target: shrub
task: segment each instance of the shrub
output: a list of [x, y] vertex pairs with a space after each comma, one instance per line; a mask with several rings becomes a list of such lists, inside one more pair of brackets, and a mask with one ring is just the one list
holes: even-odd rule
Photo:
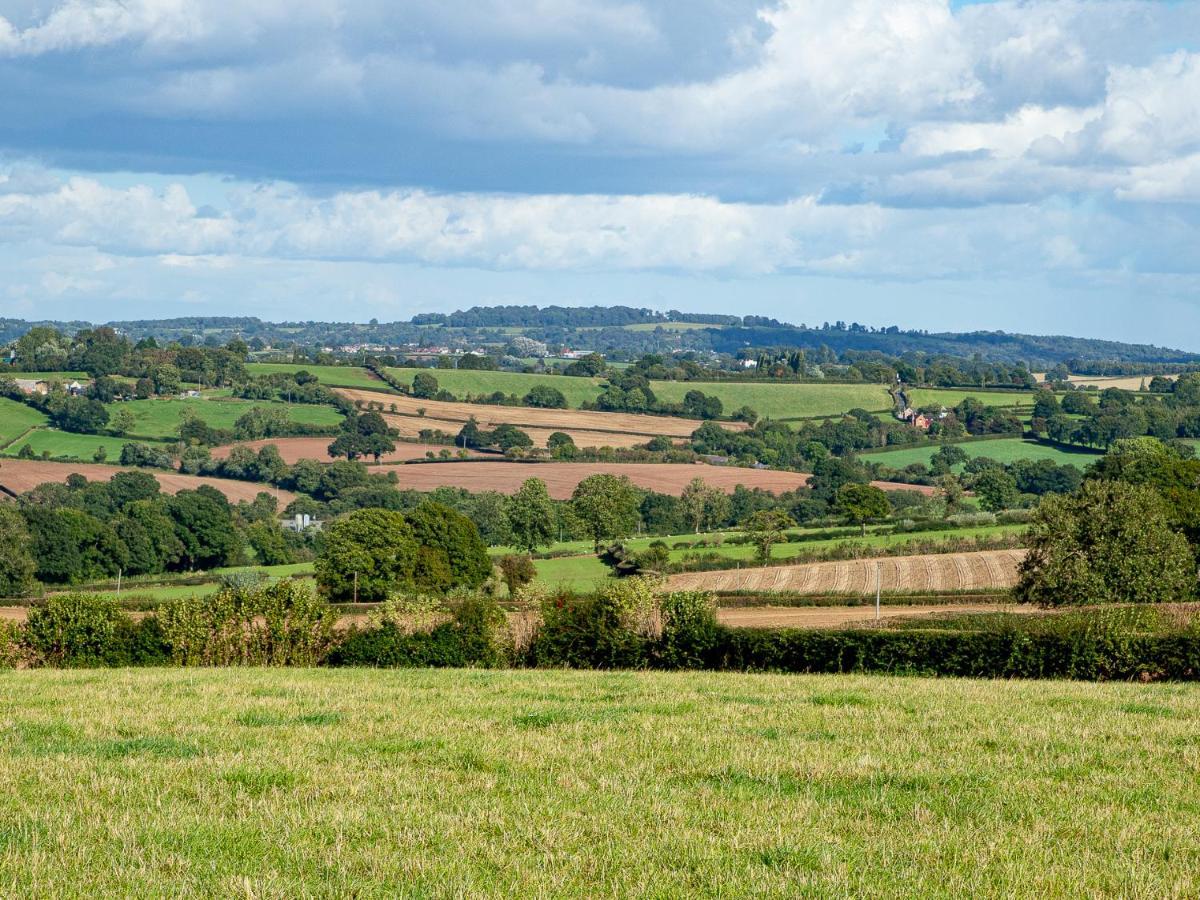
[[314, 665], [320, 662], [332, 646], [336, 614], [326, 602], [316, 597], [307, 586], [289, 579], [248, 589], [224, 588], [212, 597], [182, 600], [164, 608], [159, 614], [165, 639], [174, 660], [183, 665], [219, 666], [226, 665]]
[[712, 594], [700, 591], [668, 593], [661, 601], [662, 631], [658, 657], [660, 666], [671, 669], [694, 669], [703, 668], [709, 663], [712, 652], [718, 641], [719, 629], [716, 617], [716, 603]]
[[95, 594], [72, 593], [49, 597], [30, 608], [25, 628], [25, 642], [38, 661], [50, 666], [79, 667], [104, 665], [117, 644], [118, 628], [123, 617], [113, 598]]
[[[542, 602], [542, 622], [530, 645], [529, 658], [537, 667], [606, 668], [642, 668], [648, 663], [650, 640], [633, 625], [636, 605], [626, 591], [608, 589], [593, 596], [583, 597], [562, 590]], [[635, 585], [643, 579], [632, 578], [619, 582], [622, 587]]]
[[16, 668], [26, 662], [27, 653], [22, 641], [22, 630], [16, 623], [0, 620], [0, 669], [9, 669]]

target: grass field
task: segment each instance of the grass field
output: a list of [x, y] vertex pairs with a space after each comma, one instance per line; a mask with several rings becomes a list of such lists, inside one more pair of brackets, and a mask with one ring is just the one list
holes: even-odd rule
[[[132, 412], [135, 422], [129, 434], [164, 439], [176, 437], [179, 423], [186, 411], [191, 411], [213, 428], [231, 429], [238, 418], [253, 408], [281, 406], [286, 404], [256, 401], [202, 398], [183, 399], [151, 399], [109, 404], [110, 416], [121, 410]], [[337, 425], [343, 417], [332, 407], [307, 404], [286, 405], [291, 422], [319, 425]]]
[[[890, 397], [883, 385], [831, 384], [776, 384], [752, 382], [677, 382], [655, 381], [650, 385], [658, 398], [672, 402], [680, 402], [688, 391], [695, 390], [720, 397], [727, 414], [744, 405], [750, 405], [760, 416], [775, 418], [806, 418], [840, 414], [857, 407], [873, 411], [884, 411], [891, 407]], [[388, 369], [395, 376], [408, 383], [417, 372], [428, 371], [437, 378], [440, 386], [459, 396], [488, 394], [498, 390], [523, 396], [536, 384], [547, 384], [560, 390], [572, 408], [577, 408], [584, 400], [593, 401], [600, 393], [602, 380], [553, 375], [458, 370]]]
[[45, 415], [20, 402], [0, 396], [0, 450], [32, 428], [44, 425], [48, 420]]
[[317, 377], [320, 383], [332, 387], [366, 388], [384, 391], [389, 390], [388, 386], [374, 377], [365, 369], [360, 367], [311, 365], [286, 363], [247, 363], [245, 367], [248, 374], [257, 376], [278, 373], [285, 373], [289, 374], [304, 370]]
[[1191, 686], [866, 677], [520, 671], [162, 670], [0, 672], [0, 881], [7, 896], [443, 897], [602, 896], [1185, 897], [1200, 894], [1200, 846], [1194, 839], [1200, 696]]
[[687, 322], [650, 322], [632, 324], [623, 326], [624, 330], [639, 332], [653, 332], [660, 328], [664, 331], [671, 332], [679, 332], [706, 329], [721, 329], [723, 325], [711, 323]]
[[523, 397], [532, 387], [544, 383], [561, 391], [571, 408], [578, 408], [585, 401], [594, 401], [601, 391], [602, 379], [496, 371], [446, 370], [423, 368], [392, 368], [387, 371], [405, 384], [410, 384], [415, 375], [425, 372], [434, 376], [438, 381], [439, 387], [449, 391], [459, 398], [464, 398], [468, 395], [485, 395], [498, 391]]
[[957, 406], [966, 398], [971, 397], [988, 406], [1009, 407], [1032, 407], [1035, 400], [1033, 391], [1019, 392], [988, 391], [956, 388], [950, 389], [915, 388], [908, 391], [910, 404], [915, 408], [927, 406], [941, 405], [950, 408]]
[[13, 380], [56, 381], [67, 383], [74, 381], [82, 382], [90, 377], [83, 371], [23, 372], [12, 370], [5, 367], [0, 369], [0, 377], [9, 378]]
[[[971, 457], [986, 457], [1007, 464], [1023, 459], [1034, 461], [1048, 459], [1060, 465], [1071, 464], [1082, 470], [1089, 466], [1103, 454], [1085, 450], [1071, 451], [1018, 438], [972, 441], [953, 444]], [[878, 452], [864, 453], [859, 458], [865, 462], [882, 464], [898, 469], [913, 463], [928, 463], [940, 447], [927, 445]]]

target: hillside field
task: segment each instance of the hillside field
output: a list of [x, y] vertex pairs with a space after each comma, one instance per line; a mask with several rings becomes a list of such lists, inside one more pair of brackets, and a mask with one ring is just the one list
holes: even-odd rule
[[763, 896], [909, 896], [913, 897], [1190, 896], [1200, 893], [1200, 847], [1194, 839], [1196, 742], [1200, 697], [1190, 686], [871, 677], [557, 671], [170, 669], [0, 672], [0, 822], [0, 882], [9, 896]]
[[[748, 404], [762, 417], [789, 419], [838, 415], [856, 407], [878, 412], [890, 409], [891, 400], [884, 386], [860, 384], [786, 384], [754, 382], [687, 382], [653, 381], [650, 387], [660, 399], [679, 403], [688, 391], [695, 390], [720, 397], [726, 414]], [[497, 390], [522, 396], [536, 384], [548, 384], [562, 392], [570, 407], [577, 408], [584, 401], [594, 401], [601, 391], [603, 379], [578, 378], [559, 375], [544, 375], [466, 370], [398, 369], [387, 370], [408, 384], [418, 372], [428, 372], [436, 377], [440, 386], [460, 397], [489, 394]]]
[[940, 405], [951, 409], [967, 398], [973, 398], [988, 406], [1009, 407], [1013, 408], [1034, 406], [1035, 397], [1033, 391], [1012, 391], [974, 390], [967, 388], [913, 388], [908, 391], [910, 404], [915, 408]]
[[184, 399], [149, 399], [108, 404], [110, 416], [121, 410], [126, 410], [133, 414], [135, 423], [129, 434], [164, 439], [176, 437], [179, 424], [185, 413], [193, 413], [213, 428], [232, 429], [237, 419], [255, 407], [286, 407], [291, 421], [299, 423], [318, 425], [336, 425], [342, 421], [342, 415], [333, 407], [308, 404], [289, 404], [222, 398], [201, 397]]
[[[1085, 469], [1103, 454], [1087, 450], [1073, 451], [1018, 438], [1005, 438], [953, 443], [970, 457], [986, 457], [1007, 464], [1020, 460], [1037, 460], [1048, 459], [1060, 465], [1072, 464], [1081, 470]], [[882, 464], [898, 469], [913, 463], [928, 464], [935, 453], [941, 448], [937, 444], [875, 452], [861, 453], [859, 459], [864, 462]]]

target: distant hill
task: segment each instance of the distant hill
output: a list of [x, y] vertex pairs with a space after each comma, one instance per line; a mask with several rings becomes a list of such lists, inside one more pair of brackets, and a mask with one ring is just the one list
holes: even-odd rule
[[[248, 340], [257, 337], [275, 346], [318, 346], [434, 344], [451, 345], [501, 344], [520, 333], [555, 346], [629, 354], [683, 350], [706, 350], [732, 354], [754, 348], [793, 348], [815, 351], [825, 347], [839, 355], [848, 352], [878, 352], [891, 356], [914, 354], [968, 358], [976, 356], [988, 362], [1025, 363], [1035, 370], [1066, 363], [1074, 369], [1094, 369], [1097, 363], [1156, 366], [1200, 364], [1200, 353], [1156, 346], [1064, 336], [1043, 336], [998, 332], [940, 333], [839, 322], [813, 327], [783, 323], [768, 317], [665, 312], [627, 306], [547, 307], [509, 305], [466, 309], [444, 314], [420, 314], [407, 321], [384, 323], [295, 322], [269, 323], [255, 317], [185, 317], [169, 319], [104, 322], [135, 340], [146, 337], [188, 343], [222, 343], [236, 336]], [[83, 322], [33, 322], [0, 318], [0, 343], [10, 342], [35, 325], [50, 325], [71, 333], [93, 325]], [[669, 329], [670, 323], [693, 323], [688, 329]]]

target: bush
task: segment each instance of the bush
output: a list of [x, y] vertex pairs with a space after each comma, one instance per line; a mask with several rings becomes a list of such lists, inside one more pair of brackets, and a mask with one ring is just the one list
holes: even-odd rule
[[670, 669], [700, 669], [708, 665], [714, 648], [717, 644], [720, 632], [716, 617], [716, 604], [712, 593], [695, 591], [691, 592], [675, 592], [667, 595], [661, 600], [662, 632], [657, 661], [662, 667]]
[[104, 666], [118, 644], [118, 630], [123, 617], [113, 598], [94, 594], [72, 593], [49, 597], [30, 608], [25, 628], [25, 642], [38, 661], [47, 665], [62, 667]]
[[24, 663], [27, 655], [22, 640], [22, 631], [16, 623], [0, 620], [0, 669], [9, 669], [16, 668]]
[[542, 602], [542, 622], [529, 648], [529, 659], [537, 667], [563, 667], [592, 669], [641, 668], [648, 666], [656, 617], [653, 602], [653, 589], [648, 579], [630, 578], [607, 587], [596, 595], [583, 597], [562, 590]]
[[385, 615], [380, 625], [349, 631], [327, 661], [334, 666], [413, 667], [498, 667], [509, 662], [506, 616], [492, 598], [471, 592], [449, 601], [451, 620], [437, 625], [426, 631], [412, 631], [404, 622]]
[[175, 661], [181, 665], [222, 666], [229, 665], [310, 666], [320, 663], [333, 644], [336, 613], [324, 600], [317, 598], [307, 586], [289, 579], [273, 584], [249, 588], [224, 588], [212, 597], [182, 600], [163, 608], [159, 615], [165, 640]]

